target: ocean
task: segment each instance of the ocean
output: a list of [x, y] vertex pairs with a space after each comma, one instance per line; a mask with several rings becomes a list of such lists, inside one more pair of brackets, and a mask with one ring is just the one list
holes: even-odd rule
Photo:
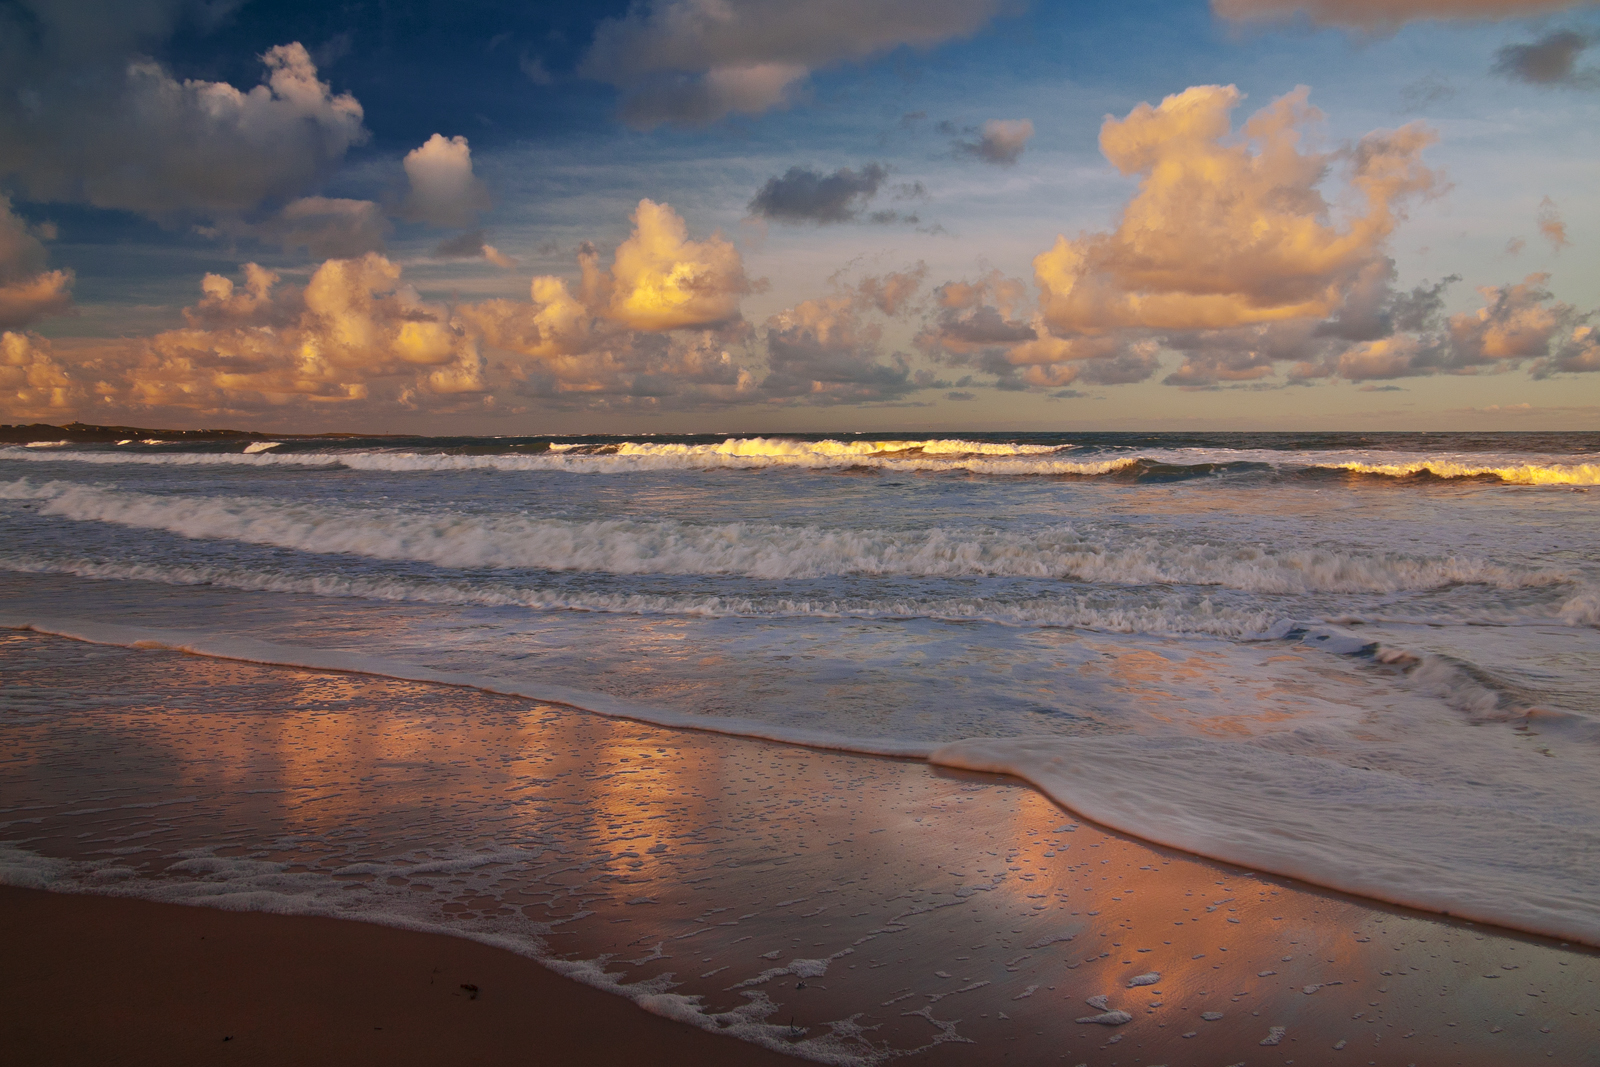
[[[53, 771], [0, 811], [0, 878], [275, 910], [359, 915], [500, 942], [701, 1025], [725, 978], [751, 982], [716, 1025], [827, 1062], [874, 1062], [924, 1039], [852, 1031], [846, 1003], [785, 1038], [757, 987], [818, 978], [913, 911], [875, 912], [801, 952], [774, 952], [716, 979], [678, 965], [622, 980], [616, 967], [669, 958], [670, 922], [645, 918], [688, 878], [677, 867], [637, 893], [614, 888], [533, 918], [525, 872], [597, 847], [598, 776], [634, 775], [687, 744], [697, 770], [727, 787], [698, 809], [665, 780], [619, 804], [611, 858], [623, 880], [697, 841], [716, 870], [709, 829], [756, 817], [718, 808], [750, 783], [780, 850], [827, 814], [831, 892], [869, 896], [848, 839], [886, 866], [989, 841], [993, 863], [949, 863], [965, 879], [940, 906], [971, 907], [1022, 876], [1001, 858], [1064, 856], [1099, 825], [1151, 844], [1135, 872], [1191, 854], [1234, 870], [1595, 947], [1600, 933], [1600, 433], [1260, 434], [979, 433], [825, 435], [46, 440], [0, 447], [0, 619], [31, 683], [11, 682], [5, 730]], [[351, 700], [384, 686], [383, 729], [259, 697], [266, 670], [353, 680]], [[872, 784], [933, 767], [923, 811], [877, 842], [842, 836]], [[208, 678], [155, 708], [141, 648], [202, 656]], [[563, 922], [648, 927], [639, 948], [551, 948]], [[126, 832], [96, 851], [72, 843], [70, 812], [121, 810]], [[1019, 901], [1032, 926], [995, 934], [1043, 954], [1059, 895]], [[112, 743], [136, 722], [167, 738], [161, 751]], [[142, 778], [96, 800], [88, 767]], [[864, 768], [853, 786], [807, 757], [820, 750]], [[325, 818], [281, 798], [308, 787], [334, 798]], [[564, 807], [528, 807], [534, 787], [565, 791]], [[622, 751], [583, 730], [634, 730]], [[962, 816], [984, 794], [1009, 815]], [[269, 782], [250, 786], [221, 765], [256, 768]], [[311, 734], [332, 729], [349, 744], [317, 747]], [[931, 1006], [912, 1023], [942, 1037]], [[762, 857], [743, 830], [741, 867]], [[78, 639], [39, 646], [25, 631]], [[734, 896], [785, 891], [741, 882]]]

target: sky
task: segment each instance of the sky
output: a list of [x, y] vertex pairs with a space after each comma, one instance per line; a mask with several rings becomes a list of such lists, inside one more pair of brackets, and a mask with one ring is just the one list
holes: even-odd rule
[[1134, 0], [1116, 5], [1018, 0], [650, 0], [555, 5], [464, 0], [0, 0], [0, 421], [321, 431], [457, 434], [1055, 430], [1600, 430], [1600, 5], [1559, 0]]

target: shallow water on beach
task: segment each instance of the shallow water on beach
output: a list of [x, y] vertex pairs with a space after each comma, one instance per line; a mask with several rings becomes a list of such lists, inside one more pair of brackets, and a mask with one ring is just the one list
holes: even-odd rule
[[912, 1056], [924, 1062], [1161, 1063], [1577, 1064], [1600, 1042], [1600, 954], [1313, 891], [1292, 882], [1150, 846], [1079, 821], [1015, 779], [663, 728], [458, 688], [265, 666], [14, 633], [0, 636], [0, 725], [9, 743], [0, 770], [0, 881], [65, 891], [121, 894], [228, 908], [337, 916], [454, 933], [509, 948], [669, 1016], [821, 1062], [867, 1064]]
[[1600, 434], [1013, 435], [964, 439], [688, 438], [221, 440], [0, 447], [0, 623], [126, 644], [156, 643], [222, 656], [449, 680], [634, 718], [1020, 775], [1078, 814], [1156, 842], [1345, 891], [1600, 945], [1592, 873], [1600, 842]]

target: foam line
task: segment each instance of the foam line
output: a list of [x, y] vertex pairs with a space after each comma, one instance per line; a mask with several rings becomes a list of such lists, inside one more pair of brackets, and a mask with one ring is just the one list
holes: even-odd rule
[[0, 447], [0, 460], [109, 465], [303, 467], [336, 467], [373, 472], [544, 471], [591, 474], [623, 474], [656, 471], [734, 469], [836, 470], [849, 467], [910, 472], [957, 472], [993, 476], [1054, 476], [1097, 477], [1134, 474], [1154, 465], [1172, 473], [1210, 474], [1219, 468], [1250, 466], [1283, 472], [1319, 469], [1401, 480], [1423, 474], [1442, 479], [1494, 478], [1507, 484], [1580, 487], [1600, 485], [1600, 455], [1558, 456], [1507, 452], [1437, 454], [1372, 450], [1293, 451], [1216, 448], [1145, 449], [1125, 452], [1083, 452], [1073, 445], [1035, 445], [943, 439], [884, 441], [812, 441], [759, 437], [727, 439], [715, 445], [628, 441], [606, 444], [555, 442], [542, 452], [487, 454], [436, 453], [367, 448], [284, 454], [281, 442], [253, 443], [236, 452], [137, 452], [73, 448], [68, 441]]
[[1352, 461], [1325, 465], [1332, 468], [1361, 473], [1399, 478], [1425, 473], [1443, 479], [1470, 478], [1493, 476], [1506, 483], [1521, 485], [1588, 486], [1600, 485], [1600, 463], [1552, 464], [1522, 463], [1477, 463], [1459, 460], [1418, 459], [1407, 461], [1380, 463]]
[[1600, 947], [1600, 899], [1593, 893], [1592, 858], [1600, 849], [1596, 831], [1544, 819], [1526, 804], [1506, 808], [1503, 792], [1475, 790], [1470, 783], [1446, 791], [1385, 771], [1354, 767], [1329, 759], [1272, 751], [1257, 745], [1189, 737], [1119, 737], [969, 739], [941, 747], [928, 757], [935, 765], [1021, 777], [1061, 805], [1095, 822], [1158, 844], [1372, 899]]
[[368, 675], [472, 689], [545, 703], [557, 703], [608, 717], [629, 719], [660, 726], [759, 739], [810, 748], [892, 757], [924, 759], [934, 745], [886, 739], [847, 738], [821, 731], [773, 725], [752, 720], [694, 715], [558, 685], [534, 685], [463, 672], [442, 671], [373, 656], [292, 646], [233, 636], [215, 636], [73, 619], [20, 619], [0, 614], [0, 629], [24, 630], [97, 644], [129, 648], [179, 651], [207, 657], [276, 666]]

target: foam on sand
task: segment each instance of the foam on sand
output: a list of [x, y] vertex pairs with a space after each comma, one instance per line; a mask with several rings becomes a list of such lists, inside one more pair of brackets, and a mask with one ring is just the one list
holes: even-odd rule
[[130, 648], [164, 649], [242, 662], [369, 675], [458, 687], [574, 707], [605, 716], [630, 719], [662, 726], [747, 737], [826, 750], [925, 759], [932, 745], [888, 739], [848, 738], [799, 727], [789, 727], [750, 720], [694, 715], [593, 692], [556, 685], [537, 685], [460, 672], [442, 671], [358, 653], [303, 648], [239, 637], [195, 634], [81, 620], [23, 620], [0, 614], [0, 629], [27, 630], [91, 643]]
[[1017, 775], [1082, 816], [1141, 838], [1229, 862], [1396, 904], [1600, 946], [1600, 902], [1592, 891], [1592, 857], [1600, 853], [1600, 830], [1580, 815], [1584, 802], [1555, 796], [1572, 781], [1538, 784], [1544, 756], [1516, 752], [1512, 740], [1492, 752], [1444, 751], [1425, 778], [1413, 766], [1354, 766], [1337, 758], [1282, 751], [1274, 737], [1233, 742], [1197, 737], [1119, 737], [970, 739], [941, 747], [929, 756], [933, 763], [957, 768]]
[[[823, 749], [922, 759], [951, 768], [1016, 775], [1082, 816], [1141, 838], [1221, 860], [1389, 902], [1600, 946], [1600, 902], [1593, 893], [1592, 857], [1600, 852], [1600, 831], [1594, 824], [1599, 777], [1592, 772], [1600, 742], [1582, 716], [1522, 717], [1522, 725], [1465, 723], [1448, 704], [1396, 705], [1386, 723], [1308, 724], [1292, 731], [1234, 734], [1228, 739], [1171, 731], [1092, 736], [974, 738], [940, 746], [888, 739], [854, 738], [754, 721], [688, 714], [585, 691], [426, 668], [370, 656], [86, 621], [0, 618], [0, 625], [123, 647], [162, 648], [248, 662], [359, 673], [479, 689], [668, 726], [743, 736]], [[1415, 759], [1416, 737], [1427, 737], [1429, 760]]]

